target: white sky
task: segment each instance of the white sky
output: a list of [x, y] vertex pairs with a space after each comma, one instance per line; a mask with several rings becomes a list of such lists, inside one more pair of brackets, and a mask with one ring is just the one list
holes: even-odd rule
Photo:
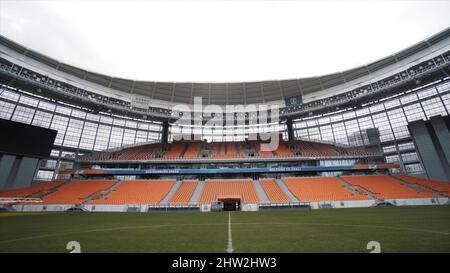
[[221, 82], [250, 81], [308, 77], [341, 71], [371, 62], [394, 53], [414, 44], [450, 26], [450, 1], [313, 1], [82, 1], [0, 0], [0, 34], [53, 58], [92, 71], [123, 78], [156, 81]]

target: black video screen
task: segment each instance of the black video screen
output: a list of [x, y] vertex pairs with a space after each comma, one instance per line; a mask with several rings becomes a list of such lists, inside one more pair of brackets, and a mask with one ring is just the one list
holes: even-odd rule
[[0, 119], [0, 153], [43, 158], [49, 157], [57, 134], [57, 131], [40, 127], [25, 124], [7, 120]]

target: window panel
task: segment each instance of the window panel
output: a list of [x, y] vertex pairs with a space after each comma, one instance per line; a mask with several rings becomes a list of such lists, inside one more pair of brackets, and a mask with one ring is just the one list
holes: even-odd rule
[[70, 119], [67, 129], [65, 138], [64, 139], [64, 145], [69, 147], [78, 148], [78, 145], [80, 141], [80, 138], [83, 126], [83, 122], [82, 120], [74, 119]]
[[97, 150], [103, 150], [108, 148], [108, 145], [109, 137], [111, 133], [111, 126], [103, 125], [99, 125], [98, 128], [97, 136], [95, 141], [95, 145], [94, 149]]
[[416, 103], [411, 105], [405, 106], [403, 108], [404, 110], [407, 118], [409, 122], [417, 120], [426, 120], [425, 115], [420, 104], [418, 103]]
[[52, 123], [50, 127], [50, 129], [57, 130], [58, 132], [55, 140], [55, 144], [57, 145], [61, 145], [66, 129], [68, 120], [70, 120], [66, 117], [61, 116], [57, 115], [54, 115]]
[[38, 100], [24, 95], [20, 97], [19, 101], [20, 103], [35, 107], [36, 106], [38, 105], [39, 100]]
[[390, 121], [390, 122], [393, 126], [393, 130], [395, 138], [398, 139], [404, 138], [409, 136], [409, 132], [407, 128], [407, 123], [408, 123], [402, 109], [396, 109], [387, 112], [387, 115]]
[[343, 122], [338, 123], [332, 124], [333, 131], [335, 139], [335, 140], [337, 143], [348, 144], [348, 138], [345, 130], [345, 126]]
[[7, 102], [3, 101], [0, 101], [0, 117], [1, 119], [5, 119], [9, 120], [10, 119], [12, 114], [14, 110], [14, 104], [12, 103]]
[[385, 141], [389, 141], [394, 139], [394, 136], [388, 119], [386, 113], [381, 113], [372, 116], [373, 121], [380, 134], [380, 141], [385, 142]]
[[109, 144], [109, 148], [114, 148], [119, 147], [122, 145], [122, 141], [124, 129], [119, 127], [112, 127], [111, 135]]
[[0, 89], [0, 97], [4, 98], [10, 101], [17, 102], [19, 99], [20, 95], [14, 92], [2, 89]]
[[32, 119], [35, 112], [35, 110], [34, 109], [18, 105], [16, 108], [15, 112], [13, 114], [13, 118], [12, 116], [11, 120], [27, 124], [30, 124]]
[[447, 115], [447, 113], [440, 99], [441, 98], [434, 98], [422, 102], [422, 105], [426, 115], [428, 119], [433, 116], [441, 115], [443, 116]]
[[428, 88], [424, 90], [417, 92], [417, 94], [419, 98], [419, 99], [423, 99], [434, 95], [437, 93], [436, 89], [433, 87], [429, 88]]
[[46, 112], [40, 111], [36, 111], [35, 116], [33, 120], [32, 125], [39, 126], [39, 127], [48, 128], [50, 125], [53, 114]]
[[97, 131], [98, 125], [97, 123], [87, 122], [85, 122], [81, 139], [80, 144], [80, 148], [92, 150], [94, 146], [95, 139]]

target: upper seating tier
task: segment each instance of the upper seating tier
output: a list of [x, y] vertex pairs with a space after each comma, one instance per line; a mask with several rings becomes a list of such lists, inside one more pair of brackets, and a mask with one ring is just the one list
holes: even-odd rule
[[168, 159], [191, 159], [202, 158], [221, 159], [257, 157], [262, 158], [285, 157], [315, 157], [324, 158], [329, 157], [352, 156], [358, 157], [372, 155], [362, 149], [340, 147], [328, 144], [300, 140], [288, 141], [280, 140], [277, 146], [270, 150], [264, 150], [260, 147], [264, 144], [260, 141], [234, 142], [220, 142], [208, 143], [199, 141], [181, 142], [175, 142], [168, 144], [149, 144], [120, 150], [111, 152], [97, 152], [80, 158], [80, 160], [87, 161], [134, 160]]

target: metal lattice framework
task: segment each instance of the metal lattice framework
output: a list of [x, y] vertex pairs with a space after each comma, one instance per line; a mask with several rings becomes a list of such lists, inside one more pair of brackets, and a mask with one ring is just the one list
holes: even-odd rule
[[302, 95], [306, 102], [333, 96], [350, 90], [366, 83], [370, 83], [418, 63], [426, 58], [430, 59], [449, 50], [450, 41], [450, 28], [437, 34], [406, 49], [379, 60], [363, 66], [327, 75], [307, 78], [250, 82], [224, 83], [163, 82], [147, 81], [137, 81], [113, 77], [89, 71], [60, 62], [23, 46], [0, 35], [0, 56], [19, 65], [47, 75], [54, 75], [55, 80], [59, 80], [67, 82], [75, 82], [89, 90], [101, 95], [107, 94], [116, 98], [124, 98], [131, 95], [140, 95], [148, 98], [156, 105], [168, 106], [177, 103], [193, 104], [193, 97], [199, 96], [203, 98], [205, 104], [216, 104], [220, 105], [235, 104], [253, 104], [273, 102], [283, 102], [286, 98]]

